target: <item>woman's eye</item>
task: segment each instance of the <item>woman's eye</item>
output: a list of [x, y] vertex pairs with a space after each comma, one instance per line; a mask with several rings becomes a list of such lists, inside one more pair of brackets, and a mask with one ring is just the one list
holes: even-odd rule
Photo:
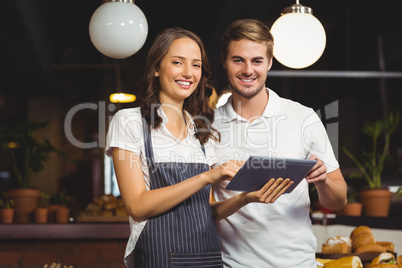
[[180, 65], [182, 63], [179, 61], [174, 61], [173, 64]]
[[194, 64], [193, 66], [197, 68], [201, 68], [201, 64]]

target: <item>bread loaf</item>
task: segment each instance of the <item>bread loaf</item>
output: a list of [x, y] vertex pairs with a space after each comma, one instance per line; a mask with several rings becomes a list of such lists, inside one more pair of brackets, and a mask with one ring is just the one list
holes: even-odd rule
[[380, 241], [376, 242], [376, 243], [382, 246], [389, 252], [394, 252], [394, 243], [386, 241]]
[[352, 248], [354, 252], [357, 248], [358, 248], [364, 245], [371, 244], [375, 243], [376, 242], [374, 237], [372, 233], [370, 232], [360, 232], [352, 241]]
[[360, 226], [359, 226], [352, 230], [351, 235], [350, 233], [350, 237], [352, 241], [356, 239], [355, 238], [361, 233], [364, 232], [371, 233], [371, 229], [368, 226], [362, 225]]
[[354, 252], [357, 253], [375, 252], [386, 252], [386, 249], [382, 246], [375, 243], [370, 243], [372, 244], [365, 244], [355, 249]]
[[324, 264], [324, 268], [363, 268], [363, 265], [360, 258], [357, 256], [350, 256], [346, 257], [343, 257], [333, 261], [328, 262]]

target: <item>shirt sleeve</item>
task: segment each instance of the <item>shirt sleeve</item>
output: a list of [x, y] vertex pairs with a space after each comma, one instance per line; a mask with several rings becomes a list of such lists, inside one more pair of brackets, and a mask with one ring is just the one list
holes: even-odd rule
[[321, 120], [317, 114], [312, 110], [311, 114], [304, 123], [303, 140], [305, 148], [307, 152], [307, 157], [309, 157], [313, 154], [317, 155], [318, 158], [322, 159], [327, 167], [327, 172], [329, 173], [340, 167], [336, 158], [330, 141], [326, 130]]
[[217, 158], [215, 154], [215, 142], [211, 139], [210, 138], [208, 142], [204, 144], [204, 148], [205, 148], [207, 164], [211, 167], [215, 165], [217, 162]]
[[110, 123], [108, 132], [106, 140], [106, 148], [105, 152], [107, 156], [111, 157], [114, 148], [119, 148], [133, 152], [140, 155], [141, 149], [143, 145], [143, 136], [141, 116], [140, 112], [134, 111], [131, 109], [125, 109], [117, 112], [113, 117]]

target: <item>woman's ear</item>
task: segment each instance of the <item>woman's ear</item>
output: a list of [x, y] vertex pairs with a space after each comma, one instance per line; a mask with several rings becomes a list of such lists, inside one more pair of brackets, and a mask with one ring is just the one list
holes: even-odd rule
[[155, 71], [154, 74], [155, 77], [159, 77], [159, 72], [157, 71]]

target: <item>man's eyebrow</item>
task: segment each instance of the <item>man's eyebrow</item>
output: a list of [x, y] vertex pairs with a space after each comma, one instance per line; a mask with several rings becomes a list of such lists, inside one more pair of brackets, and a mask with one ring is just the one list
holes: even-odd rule
[[[240, 60], [244, 60], [244, 58], [240, 56], [232, 56], [231, 59], [236, 60], [236, 59]], [[252, 60], [264, 60], [264, 57], [262, 56], [259, 56], [252, 58]]]
[[260, 56], [253, 58], [253, 60], [262, 60], [265, 58], [263, 56]]

